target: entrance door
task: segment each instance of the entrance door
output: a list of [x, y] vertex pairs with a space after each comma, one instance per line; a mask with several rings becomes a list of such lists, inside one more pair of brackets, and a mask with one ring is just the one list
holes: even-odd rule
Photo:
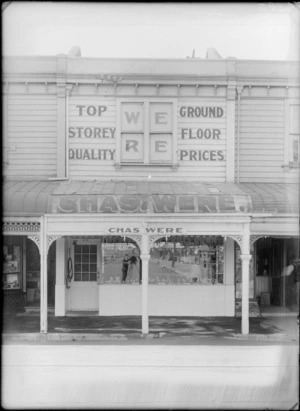
[[97, 275], [100, 265], [100, 241], [94, 240], [79, 240], [74, 242], [72, 247], [73, 265], [74, 272], [69, 291], [69, 309], [75, 311], [98, 311], [99, 307], [99, 286], [97, 282]]

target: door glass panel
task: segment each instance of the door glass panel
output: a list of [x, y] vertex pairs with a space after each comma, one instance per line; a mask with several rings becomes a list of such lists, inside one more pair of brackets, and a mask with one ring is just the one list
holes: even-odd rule
[[97, 245], [75, 245], [74, 250], [74, 259], [75, 263], [74, 268], [74, 281], [97, 281]]

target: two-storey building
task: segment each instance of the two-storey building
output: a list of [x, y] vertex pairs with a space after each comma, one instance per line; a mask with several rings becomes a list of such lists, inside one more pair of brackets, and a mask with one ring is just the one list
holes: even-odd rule
[[290, 257], [299, 257], [299, 76], [299, 62], [253, 61], [232, 59], [113, 59], [81, 57], [79, 48], [73, 48], [68, 55], [60, 54], [53, 57], [6, 57], [3, 61], [3, 107], [4, 191], [3, 245], [4, 259], [3, 282], [5, 310], [15, 310], [36, 305], [40, 306], [41, 332], [47, 333], [47, 307], [53, 305], [56, 316], [64, 316], [71, 312], [97, 313], [101, 315], [142, 315], [142, 332], [148, 333], [148, 315], [205, 316], [235, 316], [237, 301], [242, 300], [242, 333], [249, 333], [249, 301], [263, 300], [267, 304], [288, 305], [294, 297], [279, 275]]

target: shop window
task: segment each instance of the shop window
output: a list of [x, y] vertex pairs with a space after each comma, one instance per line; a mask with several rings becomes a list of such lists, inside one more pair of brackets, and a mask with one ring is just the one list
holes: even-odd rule
[[116, 237], [116, 241], [107, 242], [103, 242], [101, 246], [102, 264], [101, 275], [100, 282], [106, 284], [118, 284], [122, 283], [127, 284], [141, 284], [141, 265], [140, 254], [135, 244], [128, 242], [119, 242]]
[[199, 285], [223, 284], [224, 280], [224, 246], [222, 237], [171, 237], [162, 241], [156, 242], [150, 253], [149, 272], [149, 283], [163, 285], [167, 284], [182, 285], [186, 284]]
[[288, 132], [286, 148], [286, 163], [291, 167], [299, 167], [300, 157], [300, 124], [299, 115], [300, 105], [294, 104], [289, 104], [288, 121]]
[[125, 101], [121, 100], [118, 105], [118, 119], [119, 145], [117, 151], [117, 165], [146, 165], [169, 166], [177, 163], [176, 150], [176, 112], [175, 101], [166, 100], [148, 101], [137, 100]]
[[97, 281], [97, 245], [88, 245], [90, 244], [80, 245], [76, 244], [74, 247], [74, 280], [79, 282], [93, 282]]
[[3, 245], [3, 270], [2, 283], [4, 289], [21, 289], [21, 247], [18, 245]]

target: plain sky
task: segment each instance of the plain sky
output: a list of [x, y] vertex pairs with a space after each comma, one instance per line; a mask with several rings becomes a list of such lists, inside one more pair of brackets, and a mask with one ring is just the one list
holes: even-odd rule
[[195, 57], [206, 58], [207, 48], [214, 47], [223, 58], [231, 56], [241, 59], [276, 60], [299, 60], [299, 6], [291, 3], [138, 3], [80, 2], [12, 2], [2, 3], [2, 45], [3, 55], [54, 55], [68, 52], [74, 44], [80, 46], [82, 57], [96, 57], [185, 58], [195, 52]]

